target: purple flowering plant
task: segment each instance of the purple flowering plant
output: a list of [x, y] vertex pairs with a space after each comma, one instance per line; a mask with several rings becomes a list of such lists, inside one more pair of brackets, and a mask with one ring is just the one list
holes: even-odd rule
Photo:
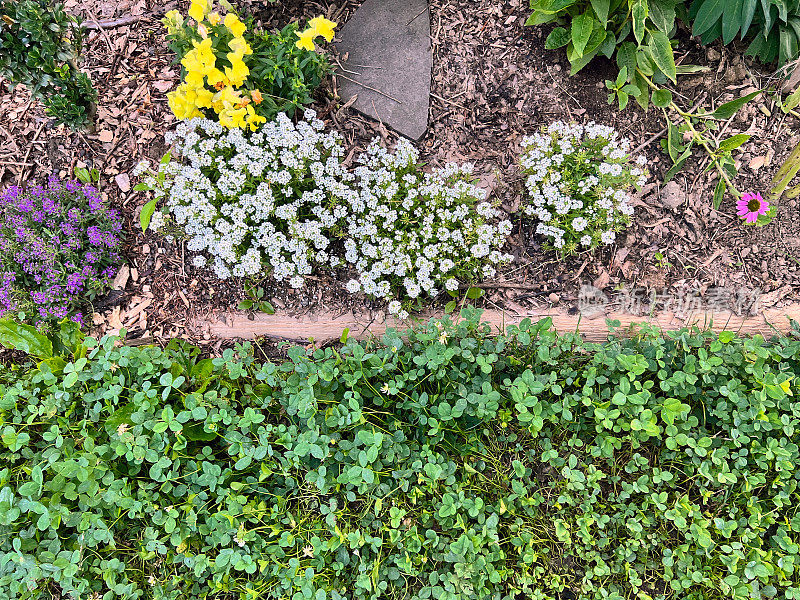
[[83, 308], [109, 286], [121, 260], [122, 219], [118, 211], [107, 207], [96, 188], [73, 181], [63, 182], [53, 175], [45, 186], [35, 185], [24, 188], [13, 186], [0, 193], [0, 317], [10, 313], [24, 313], [24, 320], [43, 328], [47, 323], [68, 318], [80, 324], [84, 322]]

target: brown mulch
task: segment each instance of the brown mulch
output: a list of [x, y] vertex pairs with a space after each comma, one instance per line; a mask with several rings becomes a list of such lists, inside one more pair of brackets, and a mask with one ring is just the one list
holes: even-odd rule
[[[175, 86], [179, 73], [164, 39], [159, 19], [167, 4], [156, 0], [67, 0], [67, 7], [91, 25], [137, 16], [136, 22], [90, 32], [82, 65], [99, 90], [100, 104], [94, 133], [78, 133], [52, 126], [40, 105], [21, 88], [12, 90], [0, 79], [0, 181], [0, 187], [56, 173], [68, 178], [77, 166], [95, 167], [102, 173], [101, 191], [126, 214], [128, 277], [96, 308], [95, 323], [99, 332], [128, 328], [128, 338], [142, 341], [186, 337], [218, 351], [224, 343], [192, 328], [193, 319], [232, 310], [245, 297], [242, 282], [217, 280], [209, 271], [194, 268], [182, 242], [140, 233], [137, 214], [146, 197], [134, 192], [127, 173], [143, 158], [158, 160], [166, 150], [162, 136], [175, 124], [166, 102], [166, 92]], [[507, 210], [515, 211], [521, 199], [521, 178], [516, 166], [521, 137], [554, 120], [596, 121], [617, 126], [649, 158], [656, 183], [669, 166], [655, 139], [664, 126], [655, 108], [645, 113], [633, 104], [622, 113], [607, 105], [603, 81], [614, 73], [612, 65], [600, 59], [572, 78], [563, 52], [543, 49], [548, 29], [524, 27], [529, 11], [526, 0], [431, 0], [434, 65], [429, 132], [420, 145], [426, 163], [435, 166], [453, 160], [474, 162], [483, 184]], [[774, 222], [763, 228], [742, 227], [729, 197], [716, 212], [710, 207], [714, 183], [699, 160], [677, 176], [679, 202], [669, 205], [656, 184], [640, 198], [634, 224], [614, 247], [562, 261], [542, 250], [531, 222], [517, 220], [509, 249], [519, 260], [487, 286], [486, 306], [525, 309], [553, 304], [572, 307], [582, 284], [591, 283], [609, 291], [625, 286], [675, 294], [691, 290], [703, 296], [712, 288], [759, 289], [766, 295], [763, 307], [798, 297], [800, 224], [796, 201], [785, 202]], [[766, 192], [774, 172], [800, 138], [797, 119], [784, 117], [769, 97], [761, 96], [723, 126], [722, 136], [746, 131], [754, 136], [736, 156], [742, 166], [738, 182], [743, 189]], [[674, 95], [689, 107], [702, 100], [706, 107], [728, 101], [766, 83], [769, 72], [727, 48], [704, 49], [685, 35], [677, 52], [685, 61], [710, 67], [709, 72], [681, 79]], [[309, 280], [307, 288], [298, 292], [264, 280], [265, 296], [278, 311], [296, 314], [312, 310], [355, 311], [370, 320], [380, 306], [345, 293], [341, 281], [323, 275]], [[320, 90], [315, 108], [354, 148], [363, 148], [374, 135], [392, 145], [397, 135], [337, 103], [335, 77], [327, 89]], [[290, 20], [321, 14], [343, 23], [358, 5], [358, 0], [264, 2], [242, 0], [267, 28], [279, 28]]]

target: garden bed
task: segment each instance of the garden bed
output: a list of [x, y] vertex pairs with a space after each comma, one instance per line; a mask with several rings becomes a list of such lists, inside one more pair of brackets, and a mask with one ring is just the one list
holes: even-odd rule
[[[764, 228], [743, 227], [728, 196], [718, 212], [711, 207], [715, 182], [702, 172], [703, 163], [691, 165], [663, 190], [656, 183], [669, 166], [657, 144], [663, 127], [655, 108], [646, 113], [632, 105], [621, 113], [607, 105], [603, 81], [613, 75], [611, 65], [597, 59], [574, 78], [561, 52], [545, 51], [544, 42], [548, 29], [523, 26], [530, 10], [524, 0], [431, 2], [434, 63], [429, 132], [419, 145], [424, 160], [432, 168], [451, 161], [473, 161], [482, 186], [512, 214], [519, 206], [523, 182], [517, 164], [522, 137], [557, 119], [612, 124], [647, 158], [653, 181], [637, 199], [633, 224], [614, 245], [562, 261], [542, 248], [535, 226], [516, 215], [507, 250], [516, 260], [486, 283], [487, 294], [475, 303], [499, 311], [540, 313], [553, 307], [567, 314], [576, 312], [582, 286], [590, 284], [608, 294], [610, 310], [639, 316], [669, 308], [666, 298], [696, 298], [703, 307], [714, 299], [717, 307], [745, 315], [798, 299], [800, 215], [795, 199], [779, 206], [777, 217]], [[129, 242], [126, 253], [130, 270], [117, 280], [120, 288], [96, 305], [95, 325], [101, 332], [127, 327], [129, 337], [163, 339], [180, 336], [218, 347], [222, 340], [204, 339], [194, 322], [235, 308], [246, 295], [240, 280], [219, 280], [207, 269], [197, 269], [183, 243], [138, 230], [138, 211], [146, 198], [132, 190], [131, 170], [143, 158], [158, 160], [166, 150], [164, 135], [175, 124], [165, 94], [179, 82], [159, 19], [163, 11], [173, 7], [148, 0], [112, 3], [67, 1], [67, 9], [83, 15], [90, 28], [84, 69], [92, 75], [101, 99], [95, 133], [72, 133], [62, 127], [51, 128], [38, 102], [32, 102], [22, 87], [12, 91], [0, 80], [0, 133], [8, 140], [0, 150], [0, 186], [47, 176], [51, 171], [69, 177], [76, 166], [95, 168], [101, 173], [101, 189], [114, 206], [124, 211]], [[725, 135], [747, 131], [752, 137], [735, 157], [741, 164], [740, 189], [762, 191], [799, 139], [795, 117], [783, 115], [767, 95], [749, 104], [723, 126]], [[684, 34], [676, 56], [709, 71], [680, 79], [674, 97], [685, 107], [701, 102], [711, 107], [763, 86], [770, 73], [722, 46], [704, 50]], [[325, 273], [306, 277], [306, 286], [299, 291], [268, 279], [261, 284], [266, 298], [282, 316], [307, 313], [368, 313], [383, 310], [381, 303], [348, 293], [345, 282]], [[343, 134], [349, 155], [376, 136], [392, 146], [398, 137], [383, 126], [337, 105], [335, 77], [319, 94], [315, 108], [328, 125]], [[321, 7], [306, 2], [251, 3], [268, 28], [321, 12], [343, 23], [359, 2], [323, 2]], [[628, 311], [620, 289], [635, 290], [649, 300]], [[444, 294], [432, 303], [440, 309], [451, 299]], [[728, 290], [727, 306], [719, 307], [720, 290]], [[744, 290], [752, 300], [744, 305], [737, 299]]]

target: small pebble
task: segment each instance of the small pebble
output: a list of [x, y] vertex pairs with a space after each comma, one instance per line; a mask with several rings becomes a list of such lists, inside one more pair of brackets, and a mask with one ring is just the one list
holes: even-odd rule
[[142, 247], [142, 253], [145, 254], [149, 254], [150, 252], [150, 248], [149, 244], [144, 244]]

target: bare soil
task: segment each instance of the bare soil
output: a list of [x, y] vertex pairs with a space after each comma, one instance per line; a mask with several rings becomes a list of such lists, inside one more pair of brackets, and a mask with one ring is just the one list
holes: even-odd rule
[[[796, 200], [784, 202], [772, 223], [764, 228], [743, 227], [729, 197], [716, 212], [711, 203], [715, 181], [705, 172], [701, 154], [676, 179], [678, 201], [668, 202], [657, 183], [670, 164], [658, 145], [665, 124], [657, 108], [644, 112], [633, 103], [622, 113], [607, 104], [603, 81], [615, 75], [612, 63], [598, 59], [572, 78], [563, 52], [543, 49], [548, 28], [524, 27], [529, 11], [526, 0], [431, 0], [434, 63], [429, 132], [419, 146], [430, 167], [453, 161], [473, 161], [482, 183], [516, 222], [509, 249], [518, 259], [495, 279], [483, 284], [489, 293], [480, 301], [489, 308], [523, 311], [556, 306], [574, 313], [580, 287], [588, 282], [610, 293], [639, 287], [660, 297], [693, 294], [703, 300], [720, 289], [761, 291], [759, 308], [778, 307], [798, 297], [800, 286], [800, 217]], [[218, 351], [226, 342], [193, 324], [233, 310], [246, 295], [241, 281], [216, 279], [208, 270], [194, 268], [183, 243], [140, 232], [137, 214], [147, 198], [136, 192], [127, 173], [143, 158], [158, 160], [166, 150], [162, 136], [175, 124], [166, 102], [166, 93], [178, 83], [179, 69], [166, 45], [158, 18], [168, 8], [186, 9], [189, 2], [68, 0], [66, 6], [92, 26], [134, 16], [139, 21], [91, 31], [82, 66], [91, 76], [99, 92], [98, 122], [92, 134], [54, 127], [25, 89], [0, 81], [0, 186], [44, 178], [53, 171], [67, 178], [78, 165], [100, 170], [102, 192], [126, 215], [128, 276], [119, 278], [119, 288], [94, 308], [97, 333], [127, 328], [129, 339], [142, 343], [184, 336]], [[649, 161], [653, 184], [639, 197], [634, 224], [615, 246], [562, 261], [543, 250], [532, 223], [517, 216], [523, 187], [516, 163], [522, 137], [557, 119], [615, 125]], [[740, 189], [767, 192], [771, 177], [800, 138], [800, 122], [782, 114], [770, 97], [763, 95], [722, 126], [721, 137], [743, 132], [753, 135], [738, 153]], [[683, 62], [709, 67], [708, 72], [681, 79], [674, 93], [684, 107], [717, 105], [772, 82], [770, 71], [725, 47], [702, 48], [684, 33], [677, 52]], [[307, 288], [297, 292], [266, 279], [261, 285], [276, 311], [290, 316], [316, 312], [352, 313], [366, 322], [382, 317], [380, 304], [346, 293], [342, 282], [330, 273], [309, 278]], [[363, 149], [375, 135], [391, 146], [397, 135], [338, 103], [336, 77], [332, 77], [313, 108], [344, 136], [351, 149]], [[243, 0], [239, 4], [256, 15], [265, 28], [279, 28], [291, 20], [323, 14], [342, 23], [358, 7], [358, 0], [264, 2]], [[433, 300], [432, 305], [441, 307], [450, 297]]]

